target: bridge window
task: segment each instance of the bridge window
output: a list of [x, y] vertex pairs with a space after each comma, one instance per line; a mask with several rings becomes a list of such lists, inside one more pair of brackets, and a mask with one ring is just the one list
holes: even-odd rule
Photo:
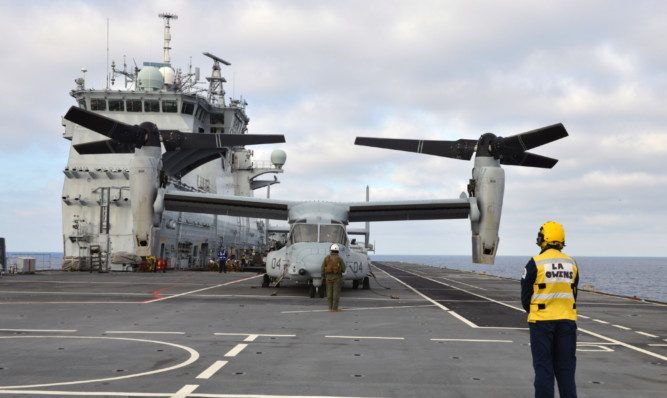
[[159, 101], [157, 100], [145, 100], [144, 102], [144, 106], [145, 112], [159, 112], [160, 110]]
[[320, 237], [319, 242], [324, 243], [331, 243], [346, 244], [346, 236], [345, 231], [343, 227], [339, 225], [320, 225]]
[[91, 110], [96, 111], [104, 111], [107, 109], [106, 106], [106, 100], [104, 99], [91, 99]]
[[215, 113], [211, 113], [210, 116], [210, 124], [213, 125], [224, 124], [224, 114], [220, 113], [220, 114]]
[[140, 100], [127, 100], [126, 103], [127, 111], [130, 112], [142, 112], [142, 101]]
[[162, 104], [162, 108], [163, 112], [168, 113], [177, 113], [178, 111], [177, 101], [163, 101]]
[[312, 242], [317, 242], [318, 232], [317, 225], [313, 224], [295, 224], [292, 230], [291, 239], [291, 243]]
[[204, 120], [205, 113], [204, 109], [200, 106], [201, 107], [198, 107], [196, 112], [195, 117], [199, 120], [203, 122]]
[[109, 110], [112, 111], [119, 111], [123, 112], [125, 109], [123, 100], [109, 100]]
[[183, 102], [181, 112], [184, 114], [192, 115], [194, 111], [195, 103]]

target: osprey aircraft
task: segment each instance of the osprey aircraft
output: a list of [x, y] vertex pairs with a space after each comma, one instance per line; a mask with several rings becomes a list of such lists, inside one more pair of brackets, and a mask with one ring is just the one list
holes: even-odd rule
[[[225, 196], [205, 193], [161, 190], [159, 184], [160, 176], [166, 170], [179, 170], [178, 157], [168, 158], [170, 152], [196, 150], [197, 156], [190, 156], [190, 166], [202, 164], [216, 157], [220, 147], [251, 144], [285, 142], [282, 135], [205, 135], [160, 130], [152, 123], [130, 126], [72, 106], [65, 118], [106, 136], [112, 140], [83, 144], [75, 149], [81, 153], [96, 153], [102, 147], [106, 150], [136, 152], [130, 184], [138, 188], [131, 191], [138, 197], [132, 199], [133, 212], [136, 205], [135, 228], [137, 239], [150, 234], [143, 232], [158, 224], [163, 210], [282, 220], [288, 220], [289, 227], [285, 248], [268, 253], [264, 285], [286, 279], [309, 284], [311, 298], [318, 291], [323, 296], [321, 266], [331, 244], [336, 243], [341, 247], [340, 253], [348, 267], [343, 279], [353, 281], [353, 288], [361, 284], [367, 289], [370, 259], [364, 250], [355, 250], [348, 236], [349, 232], [365, 234], [368, 250], [368, 229], [348, 232], [347, 225], [351, 222], [397, 221], [470, 218], [472, 234], [472, 259], [474, 263], [493, 264], [498, 246], [498, 234], [504, 191], [504, 165], [552, 168], [558, 160], [526, 152], [531, 149], [568, 136], [565, 126], [557, 124], [503, 138], [490, 133], [483, 134], [478, 140], [437, 141], [358, 137], [354, 144], [468, 160], [475, 156], [471, 178], [466, 192], [454, 199], [335, 203], [331, 202], [287, 201], [236, 196]], [[160, 144], [167, 151], [161, 156]]]
[[[310, 285], [310, 296], [314, 297], [316, 290], [323, 296], [321, 265], [332, 243], [340, 244], [342, 257], [349, 267], [342, 279], [352, 281], [355, 288], [361, 283], [368, 288], [369, 260], [367, 254], [356, 253], [351, 249], [346, 229], [349, 222], [395, 221], [469, 218], [471, 223], [473, 263], [494, 264], [499, 240], [498, 235], [504, 190], [504, 172], [500, 165], [512, 165], [545, 168], [552, 168], [558, 160], [526, 152], [531, 149], [567, 136], [567, 132], [562, 124], [557, 124], [504, 138], [487, 132], [477, 140], [435, 141], [358, 137], [354, 144], [469, 160], [475, 155], [474, 167], [467, 191], [455, 199], [410, 201], [358, 202], [341, 203], [284, 201], [269, 199], [245, 198], [181, 192], [166, 192], [164, 208], [177, 211], [210, 213], [234, 216], [247, 216], [288, 221], [290, 226], [286, 247], [268, 254], [266, 267], [265, 286], [271, 281], [278, 282], [285, 278]], [[360, 232], [365, 234], [368, 249], [368, 227]]]

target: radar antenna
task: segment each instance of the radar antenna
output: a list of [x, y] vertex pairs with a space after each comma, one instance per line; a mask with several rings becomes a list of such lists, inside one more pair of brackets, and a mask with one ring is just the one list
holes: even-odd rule
[[165, 25], [164, 28], [164, 63], [171, 64], [169, 50], [171, 49], [170, 44], [171, 39], [170, 30], [170, 19], [178, 19], [178, 16], [176, 14], [168, 13], [162, 13], [158, 16], [164, 20]]
[[209, 87], [208, 100], [212, 103], [218, 103], [225, 107], [224, 95], [225, 97], [225, 92], [223, 88], [223, 83], [227, 82], [225, 78], [221, 76], [220, 69], [220, 63], [228, 66], [232, 64], [208, 52], [205, 52], [202, 54], [212, 59], [214, 62], [212, 73], [212, 76], [206, 78], [209, 82]]

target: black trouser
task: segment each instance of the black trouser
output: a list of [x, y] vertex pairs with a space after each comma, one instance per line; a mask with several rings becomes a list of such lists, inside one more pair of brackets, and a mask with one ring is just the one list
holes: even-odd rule
[[540, 321], [533, 323], [529, 323], [531, 349], [535, 374], [534, 386], [536, 398], [554, 398], [554, 377], [556, 378], [561, 398], [577, 398], [575, 379], [577, 327], [576, 322], [568, 320], [556, 320], [554, 321]]

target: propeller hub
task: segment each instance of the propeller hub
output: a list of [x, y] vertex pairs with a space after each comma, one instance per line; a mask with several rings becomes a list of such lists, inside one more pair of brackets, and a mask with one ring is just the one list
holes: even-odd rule
[[160, 133], [157, 127], [154, 123], [150, 122], [143, 122], [137, 129], [136, 141], [135, 142], [138, 149], [143, 145], [160, 147]]

